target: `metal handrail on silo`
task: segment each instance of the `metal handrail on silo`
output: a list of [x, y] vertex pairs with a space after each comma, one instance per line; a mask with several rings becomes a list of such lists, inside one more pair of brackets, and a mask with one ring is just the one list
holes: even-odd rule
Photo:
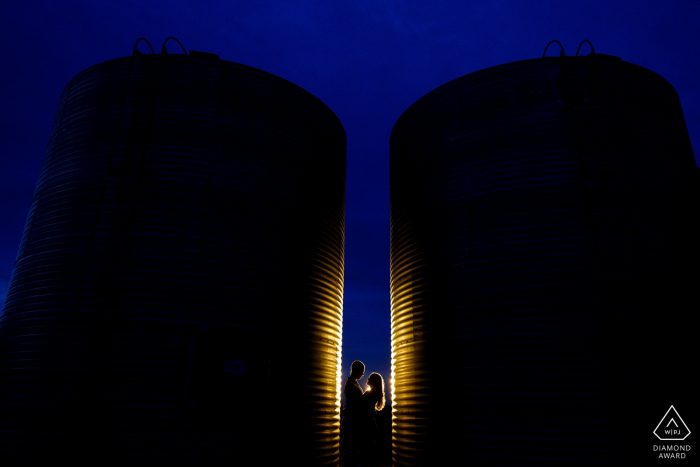
[[543, 53], [542, 58], [544, 58], [548, 49], [551, 44], [556, 42], [560, 47], [561, 48], [560, 53], [560, 57], [564, 57], [565, 55], [565, 53], [563, 45], [557, 40], [551, 40], [547, 45]]
[[142, 41], [142, 40], [147, 43], [147, 44], [151, 50], [152, 54], [155, 54], [154, 50], [150, 43], [147, 39], [143, 38], [139, 38], [136, 42], [133, 48], [132, 55], [141, 55], [143, 54], [139, 51], [138, 51], [137, 47], [140, 41]]
[[171, 39], [175, 40], [181, 47], [185, 55], [187, 55], [187, 52], [185, 48], [179, 40], [174, 37], [170, 36], [171, 37], [166, 38], [162, 46], [161, 54], [167, 55], [168, 53], [166, 46], [167, 42]]
[[577, 57], [583, 44], [586, 42], [588, 43], [591, 49], [593, 55], [595, 55], [595, 51], [592, 44], [589, 40], [585, 39], [579, 44], [576, 54]]

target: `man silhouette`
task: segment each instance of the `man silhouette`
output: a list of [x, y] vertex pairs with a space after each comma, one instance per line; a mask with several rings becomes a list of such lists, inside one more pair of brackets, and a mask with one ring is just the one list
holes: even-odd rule
[[351, 373], [345, 384], [344, 391], [346, 402], [343, 424], [343, 439], [341, 442], [344, 448], [344, 465], [349, 466], [356, 466], [359, 461], [359, 449], [361, 433], [358, 432], [360, 427], [358, 420], [360, 409], [361, 400], [363, 393], [362, 389], [358, 382], [364, 374], [365, 370], [365, 366], [361, 361], [357, 360], [352, 363], [351, 368]]

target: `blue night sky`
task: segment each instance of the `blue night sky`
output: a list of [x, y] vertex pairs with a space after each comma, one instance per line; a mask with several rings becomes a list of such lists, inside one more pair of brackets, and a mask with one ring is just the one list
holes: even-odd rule
[[[4, 301], [14, 261], [62, 89], [77, 72], [102, 61], [129, 55], [137, 38], [146, 37], [158, 52], [166, 36], [177, 37], [187, 49], [217, 53], [222, 59], [256, 67], [295, 83], [318, 97], [339, 117], [347, 134], [346, 249], [343, 354], [343, 372], [346, 377], [352, 360], [361, 358], [367, 365], [367, 372], [378, 371], [388, 380], [390, 364], [389, 225], [389, 136], [394, 123], [413, 102], [436, 87], [468, 73], [509, 62], [540, 57], [546, 44], [553, 39], [561, 41], [570, 56], [584, 38], [591, 40], [597, 52], [613, 55], [658, 73], [674, 86], [680, 97], [693, 146], [700, 149], [700, 27], [700, 1], [676, 1], [483, 1], [405, 2], [386, 0], [225, 2], [209, 0], [187, 1], [11, 1], [2, 8], [0, 27], [4, 63], [0, 72], [2, 103], [0, 141], [0, 301]], [[170, 53], [180, 53], [176, 43], [169, 42]], [[559, 54], [558, 47], [552, 46], [547, 55]]]

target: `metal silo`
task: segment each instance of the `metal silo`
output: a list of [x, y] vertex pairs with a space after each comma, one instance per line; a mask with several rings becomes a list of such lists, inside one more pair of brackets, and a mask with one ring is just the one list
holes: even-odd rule
[[309, 465], [335, 465], [338, 461], [342, 306], [344, 259], [344, 216], [346, 137], [340, 121], [326, 105], [300, 87], [266, 72], [220, 59], [210, 53], [168, 54], [164, 44], [162, 54], [135, 54], [94, 65], [75, 76], [64, 89], [24, 232], [0, 322], [1, 448], [5, 456], [42, 454], [105, 465], [110, 462], [171, 461], [176, 465], [206, 465], [223, 460], [245, 465], [267, 465], [283, 460]]
[[[688, 317], [693, 305], [687, 292], [694, 286], [689, 272], [694, 252], [690, 239], [690, 177], [694, 177], [695, 163], [678, 96], [670, 84], [651, 71], [606, 54], [567, 57], [563, 56], [519, 61], [474, 72], [443, 85], [419, 99], [402, 114], [391, 133], [391, 257], [393, 432], [394, 466], [445, 465], [454, 458], [466, 465], [590, 465], [599, 461], [646, 459], [651, 454], [652, 430], [672, 401], [692, 400], [688, 370], [678, 371], [688, 360]], [[672, 385], [659, 371], [674, 373]]]

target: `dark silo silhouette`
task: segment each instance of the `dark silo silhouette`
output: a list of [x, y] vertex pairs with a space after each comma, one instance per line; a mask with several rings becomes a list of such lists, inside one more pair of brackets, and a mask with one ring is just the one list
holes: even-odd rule
[[453, 465], [456, 458], [461, 465], [592, 465], [600, 461], [628, 461], [651, 455], [652, 431], [673, 400], [692, 399], [688, 368], [674, 373], [688, 361], [690, 339], [682, 333], [693, 304], [688, 295], [693, 280], [688, 274], [693, 257], [688, 206], [695, 163], [678, 96], [670, 84], [653, 72], [609, 55], [547, 57], [510, 63], [475, 72], [445, 84], [418, 100], [402, 114], [391, 133], [391, 245], [393, 452], [395, 466]]
[[224, 460], [236, 465], [280, 465], [281, 461], [309, 465], [336, 465], [339, 452], [339, 389], [344, 258], [345, 132], [337, 117], [320, 100], [290, 82], [254, 68], [226, 61], [211, 53], [168, 54], [164, 44], [163, 54], [142, 54], [106, 61], [80, 72], [64, 89], [24, 232], [0, 323], [0, 399], [2, 403], [0, 449], [7, 456], [45, 455], [103, 465], [113, 462], [168, 461], [175, 465], [207, 465]]

